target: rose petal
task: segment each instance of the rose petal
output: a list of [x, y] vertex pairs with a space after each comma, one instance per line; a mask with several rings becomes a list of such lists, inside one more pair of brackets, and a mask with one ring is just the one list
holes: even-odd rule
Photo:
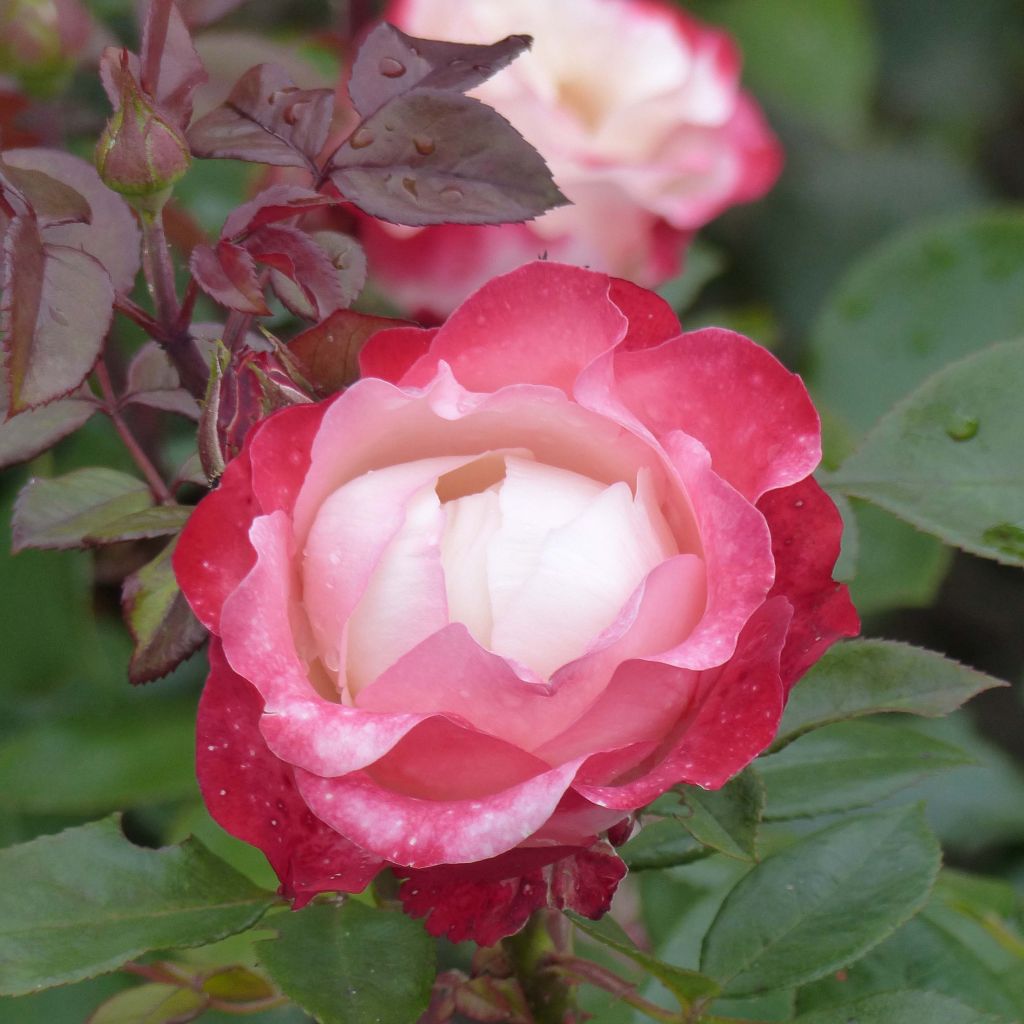
[[764, 494], [758, 504], [770, 527], [777, 570], [776, 580], [770, 596], [784, 596], [794, 608], [793, 621], [781, 657], [781, 676], [788, 688], [839, 638], [856, 636], [860, 629], [859, 618], [850, 600], [847, 586], [832, 581], [832, 571], [839, 554], [843, 522], [837, 508], [811, 476], [800, 483]]
[[173, 568], [180, 587], [198, 619], [212, 632], [219, 633], [221, 613], [225, 601], [255, 563], [255, 553], [248, 539], [249, 524], [260, 510], [252, 491], [250, 454], [251, 446], [247, 445], [239, 455], [228, 464], [217, 488], [205, 497], [191, 514], [181, 534], [172, 558]]
[[447, 937], [452, 942], [471, 941], [488, 946], [521, 929], [533, 911], [545, 906], [574, 910], [595, 920], [607, 911], [618, 883], [626, 873], [625, 865], [604, 842], [583, 851], [563, 846], [517, 850], [478, 864], [445, 866], [425, 870], [397, 872], [406, 879], [398, 893], [407, 914], [426, 917], [425, 927], [431, 935]]
[[415, 362], [428, 351], [433, 338], [437, 332], [435, 328], [430, 330], [409, 326], [381, 330], [371, 335], [359, 354], [359, 364], [362, 377], [375, 377], [397, 384]]
[[434, 378], [440, 360], [448, 363], [459, 382], [470, 391], [489, 392], [510, 384], [528, 383], [555, 386], [569, 393], [580, 370], [602, 352], [611, 348], [625, 336], [626, 320], [609, 298], [609, 278], [579, 268], [537, 261], [486, 283], [453, 313], [434, 338], [429, 352], [414, 364], [401, 383], [421, 387]]
[[262, 512], [267, 514], [280, 509], [290, 513], [309, 468], [311, 447], [326, 410], [322, 404], [293, 405], [261, 421], [252, 435], [250, 454], [252, 469], [252, 487]]
[[367, 772], [355, 772], [339, 778], [327, 778], [298, 769], [296, 775], [301, 795], [316, 815], [363, 847], [395, 864], [419, 867], [484, 860], [508, 851], [539, 829], [548, 820], [571, 783], [582, 758], [547, 771], [491, 795], [456, 800], [430, 800], [391, 791], [375, 782]]
[[699, 695], [692, 710], [681, 719], [663, 753], [650, 757], [651, 767], [637, 777], [636, 770], [630, 773], [631, 780], [620, 785], [609, 784], [606, 763], [599, 756], [583, 766], [573, 789], [587, 799], [602, 806], [631, 810], [644, 805], [674, 785], [685, 782], [711, 789], [720, 787], [758, 755], [773, 740], [782, 712], [785, 692], [779, 674], [779, 658], [792, 613], [789, 603], [780, 597], [766, 602], [745, 628], [735, 654], [726, 665], [702, 673], [697, 683]]
[[787, 371], [770, 352], [738, 334], [714, 328], [684, 334], [657, 347], [616, 353], [614, 367], [617, 396], [659, 439], [676, 429], [698, 439], [711, 454], [714, 471], [752, 502], [766, 491], [791, 484], [805, 478], [820, 462], [820, 422], [800, 377]]
[[654, 292], [623, 279], [612, 278], [609, 294], [610, 299], [627, 318], [628, 324], [627, 334], [619, 345], [619, 351], [650, 348], [680, 335], [682, 330], [678, 317], [670, 305]]
[[292, 768], [271, 753], [257, 729], [263, 703], [255, 689], [227, 665], [218, 641], [210, 644], [210, 673], [200, 701], [197, 724], [197, 774], [203, 798], [214, 819], [231, 834], [262, 849], [281, 881], [283, 893], [303, 906], [314, 894], [324, 891], [360, 892], [383, 865], [379, 859], [368, 854], [313, 816], [297, 792]]

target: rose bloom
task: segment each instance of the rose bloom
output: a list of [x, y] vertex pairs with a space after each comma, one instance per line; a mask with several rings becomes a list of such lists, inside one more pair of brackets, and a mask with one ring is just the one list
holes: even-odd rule
[[653, 286], [679, 273], [683, 251], [696, 230], [734, 204], [759, 198], [773, 185], [781, 166], [781, 151], [756, 104], [739, 89], [740, 57], [732, 37], [695, 21], [669, 2], [636, 0], [393, 0], [384, 17], [410, 35], [487, 44], [514, 32], [534, 35], [533, 49], [471, 93], [501, 113], [547, 160], [558, 184], [573, 205], [556, 209], [529, 223], [485, 228], [447, 224], [420, 229], [401, 228], [367, 217], [361, 218], [361, 235], [377, 285], [405, 311], [447, 314], [459, 301], [490, 278], [540, 256], [586, 266]]
[[835, 639], [859, 628], [845, 588], [830, 579], [842, 529], [838, 512], [810, 475], [820, 458], [820, 423], [801, 381], [755, 342], [723, 329], [684, 332], [662, 299], [630, 283], [574, 267], [534, 261], [475, 292], [441, 328], [395, 327], [375, 334], [361, 354], [363, 379], [329, 401], [286, 408], [259, 423], [185, 528], [175, 554], [176, 574], [194, 611], [212, 632], [211, 671], [198, 711], [198, 775], [212, 817], [231, 833], [262, 848], [296, 906], [322, 890], [359, 891], [385, 866], [404, 878], [399, 898], [435, 934], [493, 944], [545, 904], [600, 916], [625, 870], [605, 836], [619, 843], [629, 834], [633, 813], [679, 782], [719, 788], [772, 741], [790, 687]]

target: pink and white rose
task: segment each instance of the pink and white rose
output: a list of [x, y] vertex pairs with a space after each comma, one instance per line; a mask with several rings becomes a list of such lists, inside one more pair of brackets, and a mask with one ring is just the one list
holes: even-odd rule
[[492, 277], [541, 256], [587, 266], [651, 287], [675, 275], [694, 232], [732, 205], [761, 197], [778, 178], [782, 152], [755, 102], [739, 87], [740, 57], [734, 41], [724, 32], [701, 24], [670, 3], [657, 0], [392, 0], [384, 17], [410, 35], [486, 44], [514, 32], [534, 35], [533, 49], [472, 93], [504, 115], [547, 160], [562, 191], [573, 202], [527, 224], [482, 228], [454, 224], [410, 230], [362, 217], [362, 237], [377, 284], [406, 311], [444, 314]]
[[198, 715], [198, 773], [209, 811], [228, 831], [262, 848], [297, 906], [324, 890], [358, 891], [386, 866], [404, 879], [399, 896], [436, 933], [490, 944], [520, 927], [534, 908], [550, 904], [600, 916], [625, 869], [606, 839], [627, 835], [632, 813], [676, 783], [718, 788], [763, 750], [775, 734], [789, 688], [835, 639], [859, 628], [845, 589], [831, 580], [842, 524], [836, 509], [810, 476], [821, 456], [819, 419], [799, 378], [751, 340], [719, 328], [686, 333], [660, 298], [627, 282], [578, 268], [536, 261], [493, 281], [469, 298], [440, 329], [398, 327], [375, 334], [362, 354], [363, 378], [335, 398], [282, 411], [256, 425], [215, 491], [197, 507], [174, 554], [177, 576], [196, 614], [212, 632], [211, 670]]

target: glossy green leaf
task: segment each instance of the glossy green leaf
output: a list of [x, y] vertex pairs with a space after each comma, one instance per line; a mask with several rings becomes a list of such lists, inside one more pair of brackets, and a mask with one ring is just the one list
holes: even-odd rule
[[178, 505], [159, 505], [133, 512], [91, 530], [85, 539], [89, 543], [99, 544], [159, 537], [178, 533], [186, 523], [192, 511], [190, 507]]
[[765, 818], [776, 820], [825, 814], [870, 805], [934, 773], [976, 763], [971, 756], [958, 748], [906, 727], [884, 723], [852, 721], [836, 723], [807, 734], [780, 752], [760, 759], [758, 764], [768, 795]]
[[143, 481], [124, 473], [101, 467], [93, 467], [73, 471], [61, 477], [32, 479], [22, 490], [15, 505], [12, 523], [12, 544], [15, 552], [26, 548], [68, 548], [86, 545], [93, 530], [102, 530], [123, 517], [147, 508], [153, 503], [149, 489]]
[[207, 630], [196, 619], [178, 585], [171, 563], [174, 545], [172, 543], [140, 570], [127, 578], [124, 583], [122, 602], [126, 622], [136, 642], [129, 667], [129, 677], [133, 683], [147, 682], [165, 675], [199, 648], [207, 636]]
[[811, 981], [858, 958], [917, 912], [926, 900], [939, 867], [940, 848], [926, 826], [921, 808], [901, 807], [886, 812], [849, 819], [806, 837], [762, 862], [742, 878], [726, 898], [704, 940], [701, 970], [722, 982], [726, 994], [740, 997]]
[[1021, 400], [1021, 387], [1024, 383], [1024, 340], [996, 345], [941, 370], [881, 420], [857, 451], [844, 462], [831, 481], [846, 493], [866, 499], [914, 525], [968, 551], [1008, 564], [1024, 566], [1024, 461], [1021, 457], [1021, 439], [1024, 435], [1024, 404]]
[[776, 740], [771, 749], [777, 751], [802, 734], [830, 723], [881, 712], [902, 712], [928, 717], [943, 717], [981, 691], [1006, 684], [936, 653], [897, 642], [878, 640], [853, 640], [833, 646], [803, 678], [792, 692]]
[[995, 211], [961, 216], [908, 231], [871, 252], [847, 274], [826, 305], [814, 331], [810, 382], [815, 396], [859, 437], [899, 400], [948, 363], [988, 345], [1024, 335], [1024, 214]]
[[18, 995], [104, 973], [147, 951], [208, 943], [250, 927], [274, 901], [274, 896], [256, 887], [193, 840], [161, 850], [141, 849], [125, 839], [116, 816], [0, 851], [0, 875], [5, 881], [0, 893], [0, 994]]
[[693, 1000], [714, 996], [719, 990], [719, 986], [715, 980], [702, 974], [664, 962], [638, 948], [612, 917], [606, 916], [596, 922], [569, 911], [568, 916], [578, 929], [602, 944], [626, 956], [656, 978], [679, 999], [682, 1006], [687, 1007]]
[[953, 999], [926, 992], [895, 992], [874, 996], [855, 1003], [799, 1015], [793, 1024], [885, 1024], [999, 1024], [994, 1018], [970, 1008]]
[[93, 815], [152, 802], [180, 799], [196, 794], [194, 759], [194, 702], [150, 701], [117, 711], [90, 714], [83, 712], [58, 718], [54, 717], [22, 729], [0, 743], [0, 808], [6, 811], [39, 814]]
[[798, 1002], [799, 1009], [821, 1009], [842, 1005], [882, 992], [909, 989], [932, 992], [957, 999], [978, 1011], [997, 1014], [1011, 1020], [1024, 1011], [997, 973], [978, 953], [964, 935], [934, 919], [926, 911], [902, 927], [892, 936], [862, 959], [847, 968], [842, 981], [830, 976], [800, 991]]
[[674, 818], [645, 823], [639, 833], [617, 851], [631, 871], [655, 870], [685, 864], [704, 857], [708, 851], [699, 843]]
[[99, 1007], [88, 1019], [87, 1024], [182, 1024], [195, 1019], [208, 1007], [208, 999], [202, 994], [189, 989], [167, 984], [145, 984], [119, 993]]
[[680, 787], [677, 791], [682, 805], [674, 814], [692, 836], [702, 844], [734, 858], [750, 861], [757, 859], [757, 835], [764, 808], [764, 786], [759, 776], [752, 768], [748, 768], [719, 790], [709, 791], [693, 786]]
[[412, 1024], [427, 1007], [435, 974], [434, 945], [421, 924], [399, 913], [375, 909], [350, 899], [342, 905], [318, 904], [274, 919], [279, 938], [257, 944], [261, 962], [280, 989], [324, 1024]]

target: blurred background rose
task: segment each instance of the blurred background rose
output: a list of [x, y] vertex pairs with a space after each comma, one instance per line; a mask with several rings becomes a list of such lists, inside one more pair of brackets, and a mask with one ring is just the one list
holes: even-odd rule
[[386, 8], [384, 18], [413, 36], [485, 43], [519, 32], [534, 35], [532, 50], [472, 93], [504, 115], [547, 160], [561, 189], [572, 203], [526, 224], [482, 228], [451, 224], [415, 230], [361, 217], [361, 235], [376, 285], [405, 312], [444, 315], [489, 278], [544, 254], [554, 260], [585, 266], [653, 287], [678, 274], [693, 233], [730, 206], [759, 198], [773, 185], [781, 168], [781, 150], [755, 101], [740, 89], [740, 53], [731, 35], [696, 20], [672, 4], [653, 0], [396, 0]]

